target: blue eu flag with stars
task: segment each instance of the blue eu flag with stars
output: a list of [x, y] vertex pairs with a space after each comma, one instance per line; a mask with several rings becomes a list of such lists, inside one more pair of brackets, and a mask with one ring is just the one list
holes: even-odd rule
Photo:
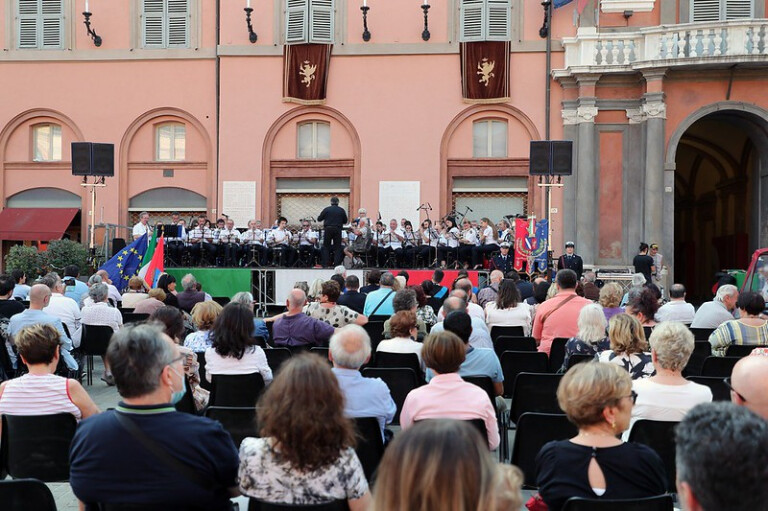
[[99, 268], [108, 272], [110, 279], [115, 287], [121, 292], [126, 288], [131, 277], [137, 275], [148, 246], [148, 236], [145, 234], [121, 250]]

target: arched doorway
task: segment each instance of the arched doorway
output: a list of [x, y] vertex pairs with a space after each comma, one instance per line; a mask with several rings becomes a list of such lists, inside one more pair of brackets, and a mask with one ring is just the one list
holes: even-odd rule
[[683, 131], [676, 144], [675, 165], [675, 201], [674, 230], [676, 271], [675, 280], [687, 286], [689, 300], [701, 301], [710, 299], [714, 275], [719, 270], [733, 268], [746, 268], [752, 251], [768, 242], [763, 224], [768, 215], [768, 149], [767, 116], [738, 110], [719, 109], [700, 116]]

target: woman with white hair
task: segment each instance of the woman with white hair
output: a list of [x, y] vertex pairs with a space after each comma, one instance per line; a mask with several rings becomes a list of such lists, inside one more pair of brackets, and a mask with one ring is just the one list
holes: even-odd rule
[[645, 276], [641, 273], [636, 273], [632, 275], [631, 286], [627, 292], [623, 296], [620, 306], [625, 307], [629, 299], [629, 292], [633, 289], [641, 289], [646, 283]]
[[[254, 326], [252, 334], [252, 337], [257, 338], [263, 338], [265, 342], [269, 341], [269, 332], [264, 321], [254, 317], [253, 322]], [[239, 292], [231, 298], [231, 303], [238, 303], [248, 307], [252, 312], [254, 308], [254, 296], [249, 292]]]
[[687, 412], [697, 404], [712, 401], [712, 393], [709, 387], [686, 380], [682, 375], [682, 371], [686, 365], [694, 348], [694, 335], [682, 322], [668, 321], [657, 325], [650, 335], [651, 355], [656, 373], [653, 377], [633, 380], [633, 390], [639, 395], [632, 411], [632, 421], [643, 419], [662, 421], [681, 421]]
[[596, 356], [601, 351], [610, 349], [610, 342], [606, 334], [607, 322], [601, 306], [597, 304], [591, 304], [582, 308], [579, 315], [577, 324], [578, 332], [576, 336], [569, 339], [566, 344], [565, 349], [565, 353], [562, 371], [566, 371], [571, 355], [575, 354]]

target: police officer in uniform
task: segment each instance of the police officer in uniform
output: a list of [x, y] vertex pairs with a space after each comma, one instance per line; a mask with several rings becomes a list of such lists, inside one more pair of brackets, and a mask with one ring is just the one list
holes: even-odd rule
[[570, 269], [576, 272], [578, 278], [581, 279], [583, 272], [583, 262], [582, 258], [574, 253], [574, 249], [575, 245], [573, 241], [568, 241], [565, 246], [566, 253], [560, 256], [558, 260], [557, 267], [558, 270], [566, 269]]
[[491, 271], [495, 269], [501, 271], [505, 275], [514, 269], [514, 258], [510, 251], [510, 243], [505, 241], [500, 243], [500, 253], [491, 259], [490, 268]]

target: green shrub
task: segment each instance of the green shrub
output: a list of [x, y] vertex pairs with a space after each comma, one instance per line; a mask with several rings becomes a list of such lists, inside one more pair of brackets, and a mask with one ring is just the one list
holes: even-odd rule
[[63, 276], [63, 272], [65, 267], [73, 264], [78, 266], [82, 274], [90, 273], [86, 267], [88, 259], [88, 250], [83, 244], [67, 239], [50, 241], [47, 250], [38, 254], [40, 267], [47, 272], [54, 271]]
[[5, 263], [6, 273], [15, 270], [20, 270], [24, 271], [30, 282], [43, 272], [41, 266], [37, 246], [14, 245], [5, 257]]

